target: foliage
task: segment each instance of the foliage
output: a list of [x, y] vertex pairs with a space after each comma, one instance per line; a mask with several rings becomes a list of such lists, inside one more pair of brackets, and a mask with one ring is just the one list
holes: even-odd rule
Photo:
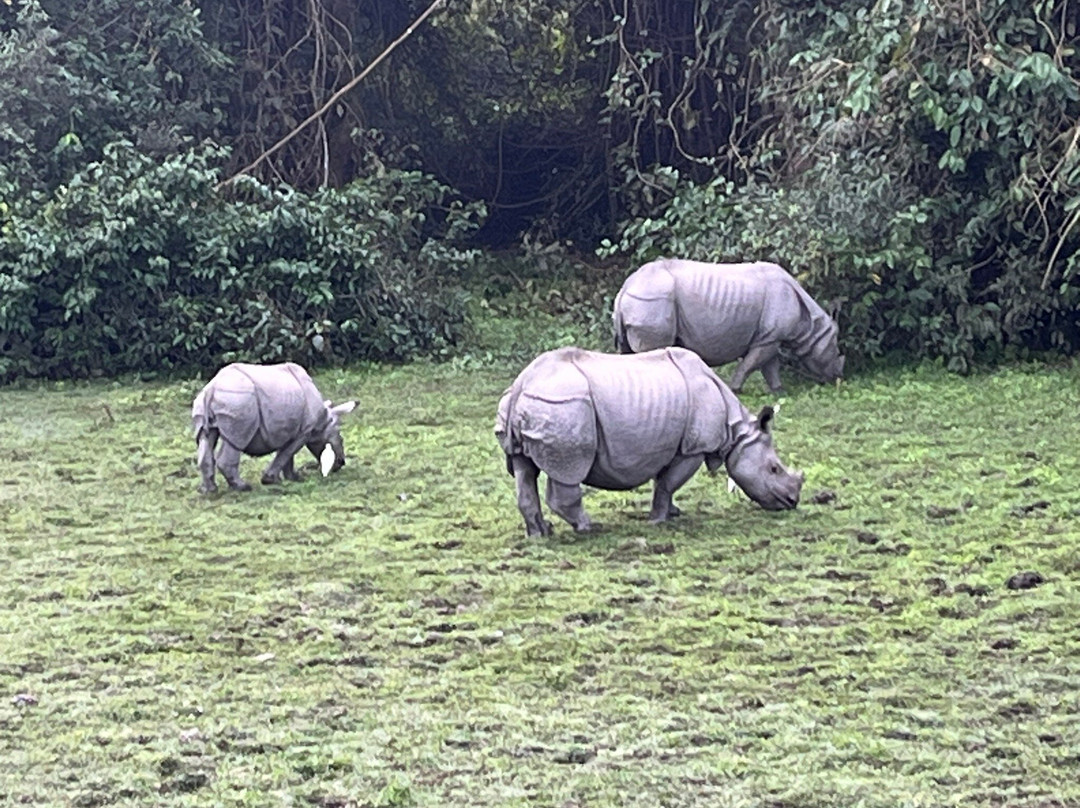
[[[332, 477], [207, 498], [198, 495], [187, 409], [203, 380], [170, 383], [60, 382], [0, 390], [2, 564], [9, 582], [0, 594], [0, 802], [41, 806], [339, 805], [494, 806], [868, 806], [920, 804], [1031, 808], [1077, 804], [1076, 751], [1080, 744], [1076, 513], [1080, 423], [1060, 413], [1080, 385], [1077, 365], [1011, 367], [962, 379], [931, 365], [852, 378], [840, 388], [792, 384], [775, 427], [781, 457], [807, 472], [805, 499], [796, 511], [768, 514], [701, 473], [676, 498], [684, 514], [668, 527], [647, 524], [650, 491], [586, 492], [586, 505], [605, 530], [577, 537], [560, 521], [551, 539], [527, 541], [491, 426], [499, 395], [523, 365], [507, 361], [483, 367], [428, 363], [315, 373], [325, 395], [362, 402], [343, 425], [349, 464]], [[1009, 590], [1006, 580], [1029, 569], [1046, 579], [1035, 589]], [[743, 398], [754, 410], [765, 400], [760, 383], [749, 383]], [[255, 479], [267, 460], [244, 459], [243, 474]]]
[[[900, 349], [912, 354], [940, 355], [942, 346], [931, 341], [955, 335], [947, 320], [948, 278], [930, 272], [931, 256], [925, 245], [928, 215], [916, 202], [896, 211], [894, 193], [886, 177], [855, 171], [832, 177], [832, 184], [786, 189], [756, 183], [739, 188], [724, 178], [700, 185], [682, 182], [675, 172], [658, 172], [657, 177], [676, 190], [660, 216], [626, 223], [618, 245], [606, 244], [601, 252], [627, 251], [640, 262], [668, 255], [710, 261], [770, 260], [787, 267], [839, 321], [845, 348], [857, 357], [878, 356], [887, 351]], [[880, 274], [887, 265], [895, 269], [886, 281]]]
[[306, 195], [245, 180], [230, 198], [215, 189], [222, 152], [209, 146], [176, 154], [162, 160], [142, 153], [127, 141], [107, 145], [102, 161], [90, 163], [38, 204], [23, 203], [9, 208], [0, 240], [0, 347], [0, 378], [20, 375], [60, 377], [215, 365], [232, 359], [324, 361], [373, 358], [399, 359], [442, 350], [458, 338], [464, 313], [462, 294], [455, 279], [473, 255], [455, 246], [474, 225], [475, 210], [453, 199], [446, 188], [417, 172], [374, 172], [344, 188]]
[[451, 6], [428, 27], [418, 31], [408, 57], [385, 69], [381, 82], [362, 89], [361, 98], [369, 121], [389, 139], [417, 144], [414, 159], [470, 199], [484, 200], [495, 221], [487, 237], [499, 247], [514, 241], [531, 228], [552, 242], [569, 236], [590, 243], [597, 228], [607, 226], [608, 184], [596, 167], [605, 165], [607, 144], [596, 136], [595, 122], [603, 107], [600, 92], [608, 72], [607, 52], [598, 42], [604, 21], [594, 0], [476, 0]]
[[106, 144], [121, 138], [136, 141], [142, 150], [165, 155], [178, 149], [186, 139], [209, 136], [222, 116], [228, 59], [203, 33], [198, 7], [169, 0], [101, 0], [91, 3], [70, 3], [65, 0], [15, 0], [0, 6], [0, 138], [0, 163], [8, 171], [7, 177], [24, 189], [49, 189], [62, 182], [85, 161], [100, 159]]
[[600, 120], [611, 146], [611, 161], [622, 212], [632, 217], [650, 215], [655, 193], [663, 194], [662, 180], [653, 172], [673, 168], [701, 182], [717, 175], [736, 176], [740, 167], [740, 149], [752, 144], [757, 123], [753, 118], [751, 84], [753, 38], [746, 35], [757, 26], [754, 4], [738, 2], [609, 1], [609, 32], [597, 42], [611, 46], [616, 62], [604, 92], [606, 105]]
[[[624, 260], [662, 254], [741, 260], [771, 258], [797, 272], [813, 293], [838, 311], [849, 355], [942, 356], [954, 370], [969, 370], [977, 360], [1049, 349], [1070, 353], [1080, 348], [1080, 128], [1080, 70], [1075, 59], [1080, 7], [1062, 0], [814, 2], [719, 0], [472, 0], [448, 3], [348, 96], [254, 171], [264, 188], [248, 200], [264, 216], [279, 197], [307, 223], [327, 200], [324, 188], [346, 189], [359, 177], [371, 210], [398, 208], [393, 199], [375, 200], [383, 178], [428, 175], [463, 201], [482, 201], [491, 213], [474, 239], [489, 245], [519, 244], [530, 259], [547, 246], [591, 249], [605, 238]], [[0, 153], [0, 246], [14, 299], [27, 301], [12, 228], [115, 159], [104, 150], [123, 140], [162, 172], [209, 140], [225, 147], [202, 166], [228, 175], [289, 133], [409, 27], [428, 0], [242, 0], [223, 2], [11, 0], [0, 10]], [[282, 227], [208, 216], [198, 239], [214, 244], [240, 237], [211, 227]], [[21, 344], [5, 375], [55, 354], [55, 346]], [[335, 336], [339, 356], [404, 355], [406, 347], [345, 345]], [[7, 302], [4, 333], [26, 334], [32, 312]], [[79, 273], [65, 268], [49, 294], [74, 300], [86, 292], [61, 287]], [[263, 297], [248, 295], [249, 315], [229, 321], [258, 327]], [[264, 344], [260, 355], [274, 355], [263, 337], [236, 334], [221, 342]], [[311, 310], [296, 320], [299, 331], [311, 331], [323, 312]], [[128, 215], [89, 199], [102, 221]], [[112, 362], [104, 355], [76, 363], [97, 369]], [[286, 278], [262, 277], [283, 297]], [[439, 349], [429, 337], [418, 337], [415, 350]], [[169, 313], [159, 330], [190, 321]], [[458, 263], [452, 246], [441, 266]], [[94, 334], [93, 324], [64, 338]]]
[[1080, 72], [1069, 58], [1076, 46], [1076, 10], [1061, 2], [1005, 2], [947, 6], [920, 0], [882, 3], [765, 4], [758, 25], [762, 132], [745, 162], [748, 180], [734, 186], [723, 178], [689, 184], [673, 172], [659, 172], [661, 194], [651, 215], [627, 223], [618, 246], [641, 257], [655, 250], [707, 258], [771, 258], [794, 269], [815, 292], [841, 304], [848, 350], [871, 355], [888, 350], [947, 358], [952, 369], [966, 370], [975, 357], [1010, 347], [1076, 350], [1080, 345], [1080, 289], [1074, 276], [1080, 237], [1080, 152], [1076, 122], [1080, 109]]
[[[369, 6], [343, 0], [214, 0], [202, 3], [207, 22], [207, 36], [238, 66], [220, 130], [232, 147], [226, 171], [230, 174], [247, 165], [295, 129], [379, 53], [382, 30]], [[352, 180], [366, 168], [365, 154], [373, 151], [380, 138], [365, 119], [364, 106], [355, 93], [343, 98], [330, 113], [322, 116], [301, 131], [287, 145], [253, 171], [255, 176], [270, 184], [280, 182], [305, 191], [327, 185], [340, 186]], [[399, 9], [383, 3], [387, 17], [397, 18]]]

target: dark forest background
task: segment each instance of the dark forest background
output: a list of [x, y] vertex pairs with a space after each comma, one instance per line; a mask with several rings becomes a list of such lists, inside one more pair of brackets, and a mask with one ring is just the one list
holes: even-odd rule
[[466, 330], [468, 285], [492, 266], [491, 254], [544, 255], [538, 273], [577, 266], [577, 282], [601, 285], [646, 259], [661, 255], [716, 260], [772, 259], [786, 265], [838, 317], [849, 356], [941, 357], [953, 369], [1042, 349], [1070, 353], [1080, 347], [1080, 285], [1076, 278], [1080, 209], [1080, 2], [1016, 0], [449, 0], [355, 88], [284, 147], [241, 178], [222, 184], [305, 120], [404, 31], [429, 5], [408, 0], [0, 0], [0, 380], [214, 366], [231, 358], [334, 362], [447, 354]]

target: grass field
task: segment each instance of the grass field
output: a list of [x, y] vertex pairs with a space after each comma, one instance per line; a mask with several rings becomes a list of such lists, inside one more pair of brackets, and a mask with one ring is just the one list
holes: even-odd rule
[[[351, 462], [338, 475], [270, 488], [256, 484], [265, 460], [246, 459], [241, 469], [256, 485], [251, 493], [198, 496], [187, 410], [201, 382], [71, 384], [0, 390], [0, 570], [0, 805], [594, 806], [1080, 806], [1080, 473], [1079, 365], [1024, 366], [963, 378], [930, 368], [872, 373], [831, 388], [792, 384], [776, 426], [780, 455], [808, 475], [797, 511], [768, 514], [701, 472], [677, 498], [685, 514], [670, 527], [647, 524], [649, 491], [588, 493], [585, 504], [605, 530], [578, 537], [559, 521], [553, 538], [527, 541], [492, 428], [496, 401], [522, 363], [495, 358], [315, 374], [324, 394], [361, 401], [344, 431]], [[1042, 585], [1012, 590], [1005, 582], [1025, 570], [1039, 573]], [[767, 400], [757, 376], [742, 398], [754, 410]]]

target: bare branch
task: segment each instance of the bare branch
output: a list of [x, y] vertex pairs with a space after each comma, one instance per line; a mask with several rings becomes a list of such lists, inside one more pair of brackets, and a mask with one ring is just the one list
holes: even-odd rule
[[410, 24], [403, 33], [388, 46], [358, 75], [336, 92], [319, 108], [306, 119], [274, 145], [249, 164], [218, 184], [215, 188], [219, 189], [232, 182], [240, 176], [249, 172], [283, 147], [308, 126], [315, 121], [358, 84], [386, 57], [414, 32], [416, 28], [442, 5], [446, 0], [434, 0], [429, 7]]

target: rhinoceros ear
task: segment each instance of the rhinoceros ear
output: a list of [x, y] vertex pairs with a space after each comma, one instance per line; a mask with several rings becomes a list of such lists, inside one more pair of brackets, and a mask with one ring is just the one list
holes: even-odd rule
[[771, 424], [778, 409], [766, 404], [762, 409], [758, 417], [759, 428], [766, 433], [770, 433]]
[[323, 477], [327, 477], [333, 468], [336, 458], [334, 451], [331, 445], [327, 443], [320, 456], [320, 466]]
[[351, 400], [338, 405], [331, 405], [330, 402], [326, 402], [334, 414], [339, 416], [347, 414], [353, 411], [357, 405], [357, 401]]

